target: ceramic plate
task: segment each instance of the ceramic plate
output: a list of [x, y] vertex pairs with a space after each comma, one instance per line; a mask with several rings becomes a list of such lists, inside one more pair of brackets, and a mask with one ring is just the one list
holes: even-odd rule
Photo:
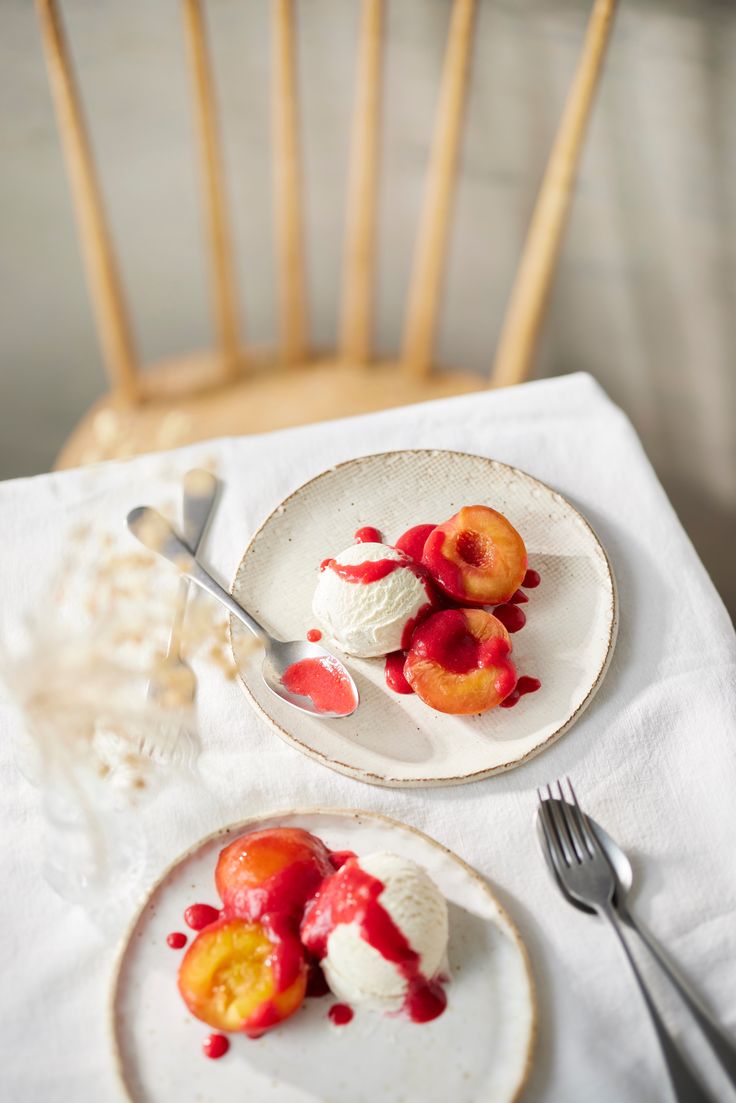
[[[473, 781], [519, 765], [563, 734], [587, 707], [601, 683], [615, 644], [617, 607], [613, 575], [606, 554], [588, 523], [561, 495], [520, 470], [482, 457], [447, 451], [402, 451], [372, 455], [346, 462], [319, 475], [293, 493], [266, 519], [246, 550], [233, 583], [232, 594], [278, 638], [301, 640], [315, 623], [311, 604], [321, 561], [352, 543], [357, 528], [373, 524], [390, 544], [412, 525], [446, 520], [465, 504], [488, 504], [504, 513], [526, 541], [530, 566], [541, 574], [541, 586], [528, 592], [527, 625], [513, 636], [513, 656], [518, 674], [541, 678], [542, 689], [521, 699], [514, 709], [498, 708], [473, 717], [450, 716], [433, 711], [414, 696], [399, 696], [385, 686], [383, 659], [346, 659], [361, 695], [361, 705], [349, 719], [323, 720], [297, 712], [272, 694], [261, 680], [259, 656], [240, 657], [241, 684], [258, 711], [285, 740], [329, 767], [369, 783], [390, 786], [435, 786]], [[231, 623], [231, 634], [237, 658], [241, 626]]]
[[[526, 953], [514, 925], [498, 904], [486, 882], [450, 851], [412, 828], [373, 813], [332, 810], [276, 815], [240, 824], [208, 838], [178, 860], [151, 893], [128, 936], [116, 970], [111, 1002], [113, 1042], [120, 1076], [133, 1103], [270, 1103], [400, 1103], [409, 1099], [432, 1103], [508, 1102], [517, 1099], [529, 1070], [535, 1022], [535, 1001]], [[448, 900], [450, 926], [448, 1005], [443, 1015], [426, 1025], [359, 1009], [349, 1024], [335, 1027], [326, 1016], [334, 997], [308, 1000], [290, 1020], [256, 1041], [232, 1034], [230, 1051], [219, 1061], [205, 1059], [200, 1046], [211, 1030], [188, 1013], [177, 992], [176, 975], [182, 952], [167, 947], [166, 934], [183, 928], [182, 912], [192, 901], [216, 903], [213, 878], [217, 854], [224, 844], [245, 829], [278, 825], [302, 826], [323, 838], [329, 847], [364, 854], [382, 849], [405, 855], [424, 866]]]

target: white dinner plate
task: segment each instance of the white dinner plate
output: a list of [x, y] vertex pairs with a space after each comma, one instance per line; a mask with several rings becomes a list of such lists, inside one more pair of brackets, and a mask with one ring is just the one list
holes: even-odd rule
[[[420, 832], [385, 817], [361, 811], [317, 810], [260, 817], [216, 833], [179, 858], [154, 888], [128, 934], [115, 973], [111, 1001], [113, 1047], [122, 1083], [133, 1103], [347, 1103], [398, 1103], [409, 1100], [436, 1103], [509, 1103], [518, 1098], [529, 1071], [535, 1027], [535, 999], [526, 951], [512, 922], [495, 899], [487, 883], [458, 857]], [[167, 933], [184, 929], [182, 913], [193, 902], [217, 903], [213, 877], [218, 850], [244, 830], [278, 825], [302, 827], [321, 837], [330, 848], [365, 854], [377, 850], [391, 851], [415, 860], [427, 870], [448, 901], [450, 930], [448, 1004], [444, 1013], [431, 1023], [415, 1024], [403, 1018], [358, 1009], [348, 1025], [334, 1026], [326, 1015], [335, 998], [308, 999], [293, 1017], [256, 1041], [232, 1034], [230, 1051], [220, 1060], [207, 1060], [200, 1047], [212, 1029], [189, 1014], [178, 993], [176, 982], [181, 953], [166, 946]]]
[[[272, 694], [261, 680], [259, 654], [239, 656], [240, 682], [258, 712], [287, 742], [331, 768], [368, 783], [389, 786], [435, 786], [473, 781], [519, 765], [551, 744], [571, 726], [589, 704], [602, 681], [614, 647], [617, 627], [617, 601], [613, 574], [606, 554], [587, 521], [558, 493], [522, 471], [483, 457], [448, 451], [417, 450], [383, 453], [355, 459], [331, 468], [296, 490], [266, 519], [247, 547], [231, 588], [236, 599], [280, 639], [302, 639], [316, 623], [310, 608], [321, 562], [352, 543], [355, 530], [369, 524], [379, 529], [389, 544], [415, 524], [445, 521], [464, 505], [487, 504], [504, 513], [523, 537], [531, 566], [541, 574], [541, 586], [528, 591], [527, 625], [512, 637], [516, 673], [541, 679], [541, 689], [520, 699], [514, 709], [497, 708], [476, 716], [451, 716], [433, 711], [415, 696], [399, 696], [385, 686], [383, 659], [345, 659], [358, 687], [362, 703], [351, 717], [329, 721], [298, 712]], [[231, 621], [231, 635], [237, 659], [244, 628]], [[324, 644], [343, 657], [327, 638]]]

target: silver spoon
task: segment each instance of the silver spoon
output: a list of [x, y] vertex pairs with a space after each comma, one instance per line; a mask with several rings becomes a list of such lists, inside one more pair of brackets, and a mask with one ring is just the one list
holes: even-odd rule
[[[275, 639], [208, 574], [187, 546], [161, 514], [149, 507], [137, 507], [127, 515], [127, 525], [132, 534], [151, 550], [172, 562], [182, 574], [221, 602], [233, 616], [246, 626], [266, 648], [261, 672], [267, 687], [277, 696], [300, 711], [326, 719], [340, 718], [353, 714], [359, 703], [359, 695], [353, 679], [343, 664], [319, 645], [305, 641], [293, 641], [283, 642]], [[309, 697], [293, 693], [284, 686], [281, 680], [289, 666], [306, 659], [327, 659], [336, 671], [347, 679], [352, 690], [354, 701], [353, 707], [343, 712], [325, 711], [318, 709]]]
[[[646, 927], [632, 915], [628, 906], [628, 895], [633, 885], [633, 870], [627, 855], [622, 849], [592, 817], [586, 814], [586, 819], [594, 832], [614, 872], [616, 885], [613, 902], [618, 915], [625, 924], [636, 933], [670, 981], [691, 1013], [710, 1045], [716, 1057], [732, 1083], [736, 1086], [736, 1044], [723, 1030], [705, 1007], [698, 996], [668, 958]], [[583, 911], [594, 914], [593, 910], [569, 895], [558, 877], [550, 858], [546, 844], [541, 847], [550, 871], [558, 887], [569, 903]], [[538, 810], [534, 820], [540, 843], [544, 843], [543, 830]]]

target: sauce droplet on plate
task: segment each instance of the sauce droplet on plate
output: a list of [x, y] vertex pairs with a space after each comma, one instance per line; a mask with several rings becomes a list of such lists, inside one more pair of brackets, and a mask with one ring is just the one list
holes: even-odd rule
[[318, 642], [322, 637], [322, 633], [320, 629], [316, 628], [312, 628], [307, 631], [306, 635], [306, 639], [310, 642]]
[[358, 529], [353, 536], [356, 543], [382, 543], [382, 533], [376, 528], [372, 526], [365, 526]]
[[340, 1026], [348, 1023], [354, 1018], [354, 1012], [347, 1004], [338, 1003], [331, 1006], [328, 1012], [328, 1016], [333, 1024]]
[[220, 911], [211, 905], [200, 903], [195, 903], [187, 908], [184, 913], [184, 919], [187, 925], [192, 929], [196, 931], [200, 931], [210, 924], [216, 921], [220, 918]]
[[538, 691], [541, 686], [541, 680], [527, 676], [523, 676], [518, 679], [515, 689], [500, 703], [500, 707], [507, 708], [512, 708], [517, 704], [521, 696]]
[[180, 949], [184, 947], [188, 940], [187, 935], [181, 932], [171, 932], [166, 939], [167, 945], [173, 949]]
[[206, 1057], [213, 1059], [219, 1059], [227, 1053], [230, 1047], [230, 1043], [227, 1037], [221, 1034], [212, 1034], [207, 1037], [203, 1043], [203, 1051]]

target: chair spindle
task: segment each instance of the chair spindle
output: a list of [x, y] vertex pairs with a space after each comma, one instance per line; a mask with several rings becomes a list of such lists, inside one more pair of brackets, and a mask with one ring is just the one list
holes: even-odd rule
[[36, 0], [48, 73], [58, 120], [61, 141], [78, 227], [88, 284], [107, 370], [113, 390], [125, 401], [135, 402], [140, 399], [137, 356], [131, 324], [105, 213], [98, 179], [74, 74], [72, 62], [57, 0]]
[[371, 359], [376, 243], [376, 208], [379, 124], [380, 120], [382, 32], [384, 0], [363, 0], [357, 65], [356, 94], [349, 168], [345, 251], [345, 288], [342, 302], [340, 352], [343, 361], [366, 364]]
[[475, 0], [454, 0], [431, 151], [413, 263], [403, 341], [402, 362], [405, 370], [414, 375], [423, 376], [430, 372], [458, 156], [473, 35]]
[[497, 348], [491, 376], [492, 386], [505, 386], [522, 382], [529, 376], [564, 230], [586, 130], [611, 28], [616, 0], [595, 0], [582, 51], [547, 165], [533, 213], [511, 293]]
[[196, 123], [201, 152], [204, 199], [208, 229], [212, 285], [212, 304], [220, 356], [219, 369], [220, 379], [227, 380], [235, 378], [244, 359], [237, 301], [237, 291], [231, 233], [227, 214], [225, 182], [218, 130], [213, 77], [201, 0], [182, 0], [184, 20], [194, 96]]
[[282, 360], [287, 364], [299, 363], [306, 358], [308, 342], [307, 329], [307, 304], [303, 236], [298, 125], [294, 21], [293, 0], [273, 0], [273, 80], [274, 177], [275, 189], [276, 237], [278, 260], [279, 304]]

